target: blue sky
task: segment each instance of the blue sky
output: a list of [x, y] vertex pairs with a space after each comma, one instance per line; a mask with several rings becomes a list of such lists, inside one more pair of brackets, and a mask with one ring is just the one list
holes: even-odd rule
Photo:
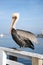
[[21, 13], [20, 14], [20, 18], [18, 22], [17, 23], [16, 28], [21, 29], [27, 30], [32, 32], [35, 33], [40, 33], [43, 29], [43, 0], [0, 0], [0, 33], [9, 33], [11, 21], [12, 13], [17, 12]]

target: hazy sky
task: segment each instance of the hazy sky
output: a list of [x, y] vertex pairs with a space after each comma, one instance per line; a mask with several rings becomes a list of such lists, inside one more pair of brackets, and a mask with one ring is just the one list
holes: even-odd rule
[[21, 13], [20, 14], [20, 18], [18, 22], [17, 21], [17, 25], [16, 28], [23, 29], [30, 31], [34, 33], [40, 33], [43, 29], [43, 0], [0, 0], [0, 33], [9, 33], [11, 20], [12, 14], [12, 13], [17, 12]]

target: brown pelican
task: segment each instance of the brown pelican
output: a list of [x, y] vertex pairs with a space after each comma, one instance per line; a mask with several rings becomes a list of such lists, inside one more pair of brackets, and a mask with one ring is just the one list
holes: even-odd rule
[[32, 33], [28, 31], [17, 29], [15, 29], [15, 26], [19, 18], [19, 13], [14, 13], [12, 16], [12, 21], [11, 26], [10, 30], [11, 28], [11, 34], [14, 41], [21, 47], [28, 47], [32, 49], [34, 49], [34, 46], [32, 42], [37, 43], [37, 39], [35, 35]]

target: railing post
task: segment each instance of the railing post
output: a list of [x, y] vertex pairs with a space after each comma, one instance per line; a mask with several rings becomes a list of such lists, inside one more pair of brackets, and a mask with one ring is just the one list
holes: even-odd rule
[[32, 65], [42, 65], [42, 59], [34, 58], [33, 56], [32, 61]]
[[0, 50], [0, 65], [6, 65], [6, 53], [4, 51]]

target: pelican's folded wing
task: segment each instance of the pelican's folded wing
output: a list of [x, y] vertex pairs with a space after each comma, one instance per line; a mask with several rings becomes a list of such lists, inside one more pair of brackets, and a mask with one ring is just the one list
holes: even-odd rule
[[16, 29], [18, 30], [16, 30], [18, 35], [23, 37], [27, 38], [33, 42], [37, 44], [37, 36], [36, 38], [35, 34], [32, 33], [27, 31]]

